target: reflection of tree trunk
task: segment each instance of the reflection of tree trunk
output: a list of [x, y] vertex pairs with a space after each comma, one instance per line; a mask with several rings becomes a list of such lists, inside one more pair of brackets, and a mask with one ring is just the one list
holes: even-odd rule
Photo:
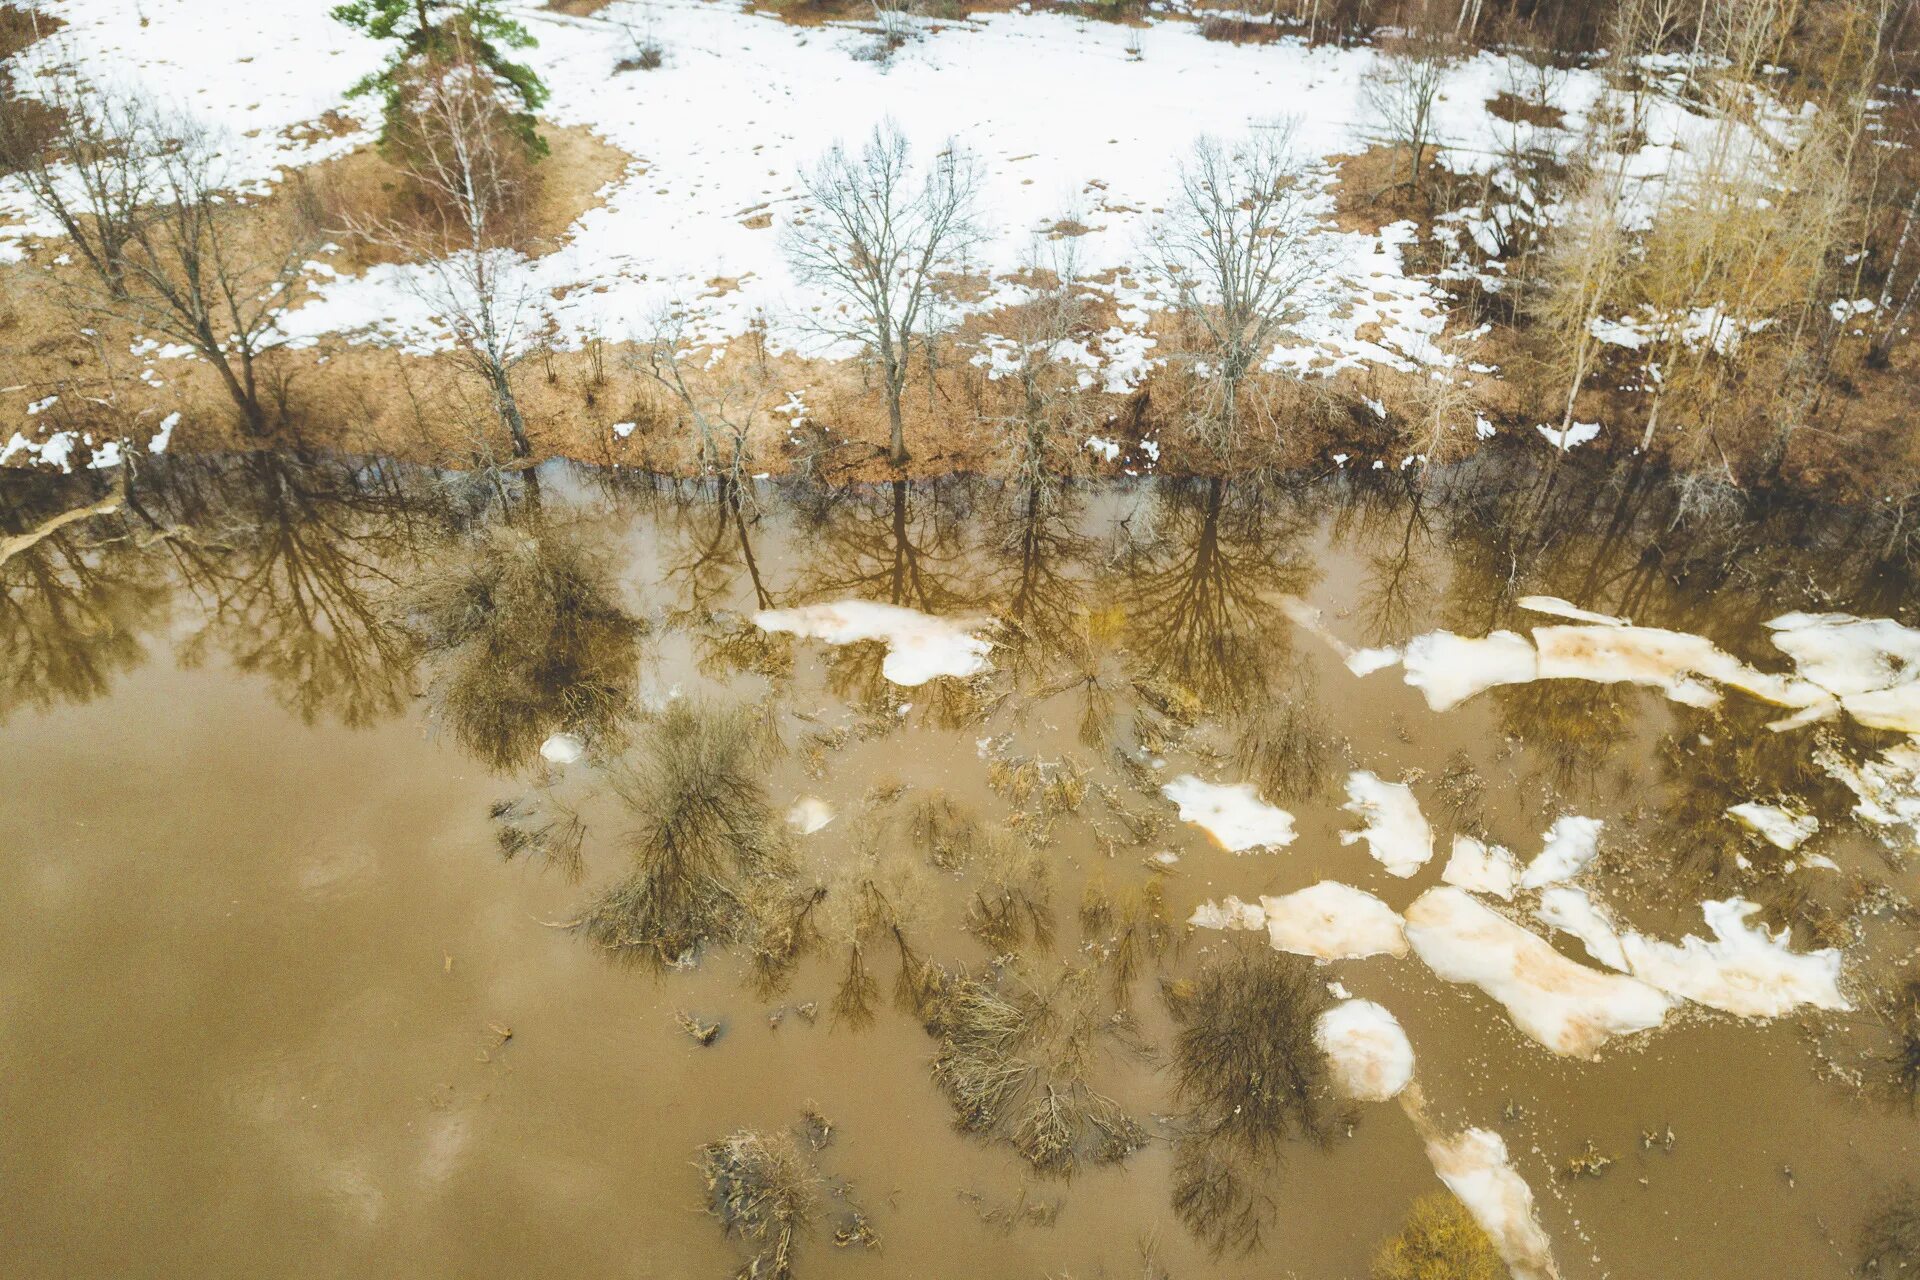
[[742, 559], [753, 587], [757, 607], [761, 609], [771, 608], [773, 604], [772, 594], [764, 585], [750, 539], [739, 494], [739, 483], [729, 477], [723, 480], [723, 500], [725, 508], [729, 513], [738, 538]]
[[910, 575], [911, 555], [907, 523], [907, 481], [903, 478], [896, 478], [893, 482], [892, 530], [893, 540], [893, 567], [890, 596], [890, 602], [898, 605], [906, 603], [908, 579]]

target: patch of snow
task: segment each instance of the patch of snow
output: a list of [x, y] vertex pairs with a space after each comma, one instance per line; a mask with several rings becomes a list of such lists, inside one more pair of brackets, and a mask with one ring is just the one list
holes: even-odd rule
[[756, 612], [753, 623], [764, 631], [816, 638], [835, 645], [877, 640], [888, 646], [881, 670], [886, 679], [900, 686], [917, 686], [939, 676], [966, 678], [985, 670], [991, 643], [975, 633], [986, 625], [984, 618], [937, 618], [909, 608], [872, 601], [850, 600]]
[[540, 755], [551, 764], [570, 765], [579, 761], [585, 755], [585, 744], [578, 736], [560, 731], [548, 737], [539, 748]]
[[1841, 954], [1835, 947], [1797, 954], [1789, 949], [1787, 929], [1771, 935], [1764, 927], [1749, 925], [1748, 918], [1759, 911], [1758, 905], [1737, 897], [1702, 903], [1701, 910], [1714, 940], [1688, 935], [1677, 945], [1648, 939], [1634, 931], [1622, 935], [1621, 942], [1629, 972], [1668, 993], [1722, 1011], [1746, 1017], [1776, 1017], [1802, 1005], [1842, 1012], [1853, 1008], [1839, 989]]
[[1557, 819], [1543, 836], [1544, 849], [1529, 865], [1521, 880], [1522, 887], [1537, 888], [1569, 879], [1578, 874], [1597, 854], [1599, 834], [1605, 824], [1598, 819], [1567, 815]]
[[1551, 1244], [1538, 1220], [1530, 1187], [1511, 1166], [1505, 1143], [1497, 1133], [1479, 1128], [1468, 1128], [1451, 1137], [1428, 1136], [1425, 1147], [1436, 1174], [1486, 1233], [1516, 1280], [1557, 1280], [1558, 1272], [1551, 1254]]
[[1375, 1002], [1348, 998], [1321, 1014], [1315, 1025], [1315, 1041], [1328, 1057], [1335, 1087], [1347, 1097], [1365, 1101], [1384, 1101], [1396, 1097], [1412, 1080], [1416, 1059], [1404, 1031], [1390, 1011]]
[[1407, 948], [1401, 917], [1376, 896], [1337, 881], [1324, 880], [1308, 888], [1282, 896], [1262, 897], [1260, 901], [1270, 945], [1276, 950], [1327, 960], [1364, 958], [1377, 955], [1405, 956]]
[[1811, 814], [1793, 812], [1777, 806], [1754, 802], [1747, 802], [1727, 807], [1726, 813], [1779, 848], [1785, 850], [1793, 850], [1819, 830], [1819, 820]]
[[1610, 1038], [1656, 1027], [1664, 1020], [1671, 1001], [1652, 986], [1621, 974], [1598, 972], [1566, 958], [1540, 937], [1496, 913], [1459, 888], [1444, 885], [1425, 892], [1405, 912], [1406, 935], [1413, 950], [1441, 979], [1474, 985], [1503, 1006], [1518, 1029], [1553, 1052], [1566, 1056], [1591, 1059]]
[[1202, 827], [1226, 849], [1234, 853], [1284, 847], [1295, 840], [1292, 815], [1262, 800], [1252, 783], [1213, 784], [1186, 773], [1161, 786], [1161, 795], [1178, 805], [1180, 819]]
[[796, 834], [804, 836], [816, 833], [834, 820], [835, 811], [830, 803], [817, 797], [803, 795], [786, 811], [785, 822]]
[[1391, 874], [1402, 878], [1411, 876], [1433, 856], [1433, 834], [1410, 788], [1404, 784], [1386, 782], [1367, 770], [1350, 773], [1346, 786], [1348, 799], [1342, 808], [1362, 818], [1367, 824], [1362, 830], [1341, 832], [1341, 844], [1351, 844], [1364, 839], [1373, 857]]
[[1618, 929], [1583, 889], [1570, 886], [1558, 886], [1544, 890], [1534, 914], [1543, 923], [1567, 933], [1579, 940], [1594, 960], [1618, 972], [1628, 972], [1629, 968], [1621, 943]]
[[1563, 429], [1540, 424], [1535, 427], [1549, 443], [1562, 452], [1589, 442], [1596, 438], [1600, 430], [1600, 423], [1572, 423]]
[[1488, 894], [1506, 900], [1511, 900], [1520, 876], [1520, 870], [1512, 853], [1501, 845], [1489, 845], [1471, 836], [1454, 835], [1450, 858], [1441, 875], [1444, 882], [1469, 891]]

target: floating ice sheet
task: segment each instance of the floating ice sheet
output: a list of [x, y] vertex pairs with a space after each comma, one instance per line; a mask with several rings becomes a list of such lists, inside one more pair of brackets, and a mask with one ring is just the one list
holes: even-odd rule
[[1342, 808], [1364, 819], [1368, 825], [1358, 831], [1342, 832], [1341, 843], [1348, 844], [1365, 839], [1370, 852], [1392, 876], [1410, 877], [1433, 856], [1433, 834], [1412, 792], [1405, 784], [1386, 782], [1367, 770], [1350, 774], [1346, 787], [1348, 799]]
[[939, 618], [909, 608], [873, 601], [849, 600], [756, 612], [752, 621], [764, 631], [788, 633], [842, 645], [863, 641], [879, 641], [888, 646], [881, 673], [895, 685], [916, 686], [940, 676], [965, 678], [986, 670], [991, 643], [976, 633], [987, 624], [983, 618]]
[[1442, 873], [1442, 879], [1445, 883], [1474, 892], [1484, 893], [1510, 901], [1520, 876], [1520, 869], [1511, 852], [1500, 845], [1489, 845], [1472, 836], [1456, 835], [1453, 839], [1451, 856]]
[[1794, 812], [1778, 806], [1755, 802], [1747, 802], [1731, 806], [1724, 811], [1743, 825], [1783, 850], [1793, 850], [1819, 830], [1819, 820], [1811, 814]]
[[1415, 637], [1405, 647], [1403, 659], [1406, 683], [1421, 690], [1431, 710], [1444, 711], [1494, 686], [1529, 683], [1540, 675], [1534, 648], [1525, 638], [1511, 631], [1496, 631], [1483, 638], [1464, 637], [1442, 630]]
[[1377, 897], [1338, 881], [1324, 880], [1308, 888], [1286, 895], [1260, 899], [1270, 944], [1274, 949], [1325, 960], [1361, 958], [1384, 954], [1403, 956], [1408, 952], [1401, 917]]
[[1180, 776], [1161, 786], [1162, 795], [1179, 806], [1179, 818], [1204, 828], [1227, 850], [1234, 852], [1285, 847], [1295, 839], [1292, 814], [1262, 801], [1252, 783], [1213, 784], [1189, 774]]
[[1398, 1095], [1413, 1078], [1415, 1056], [1403, 1029], [1390, 1011], [1371, 1000], [1347, 999], [1327, 1010], [1315, 1023], [1315, 1041], [1328, 1056], [1337, 1089], [1348, 1097], [1366, 1101], [1385, 1101]]
[[1590, 1058], [1612, 1037], [1656, 1027], [1663, 1021], [1670, 1003], [1666, 996], [1644, 983], [1623, 975], [1592, 970], [1561, 955], [1543, 939], [1483, 905], [1461, 889], [1449, 886], [1431, 889], [1412, 904], [1405, 914], [1407, 938], [1415, 953], [1443, 980], [1473, 984], [1504, 1006], [1518, 1029], [1557, 1054]]
[[798, 799], [787, 811], [785, 819], [789, 827], [798, 834], [803, 836], [815, 833], [831, 823], [836, 815], [832, 806], [825, 800], [811, 796], [805, 796]]
[[1558, 1274], [1551, 1252], [1551, 1244], [1537, 1218], [1531, 1189], [1512, 1167], [1504, 1141], [1496, 1132], [1470, 1127], [1451, 1137], [1428, 1137], [1425, 1147], [1436, 1173], [1488, 1235], [1516, 1280], [1556, 1280]]
[[1701, 909], [1714, 940], [1688, 935], [1678, 945], [1649, 939], [1633, 931], [1622, 934], [1621, 943], [1628, 970], [1644, 981], [1674, 995], [1722, 1011], [1746, 1017], [1776, 1017], [1803, 1005], [1832, 1010], [1849, 1010], [1851, 1006], [1839, 988], [1842, 955], [1833, 947], [1798, 954], [1789, 949], [1787, 930], [1774, 934], [1747, 921], [1760, 907], [1737, 897], [1703, 903]]
[[1521, 879], [1521, 886], [1528, 888], [1538, 888], [1571, 878], [1579, 873], [1597, 854], [1599, 834], [1605, 824], [1599, 819], [1568, 815], [1558, 818], [1543, 836], [1543, 851], [1530, 863]]

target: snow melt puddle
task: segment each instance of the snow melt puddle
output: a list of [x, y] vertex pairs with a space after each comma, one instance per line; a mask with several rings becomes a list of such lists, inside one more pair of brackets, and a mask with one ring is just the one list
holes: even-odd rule
[[1457, 887], [1446, 886], [1428, 890], [1409, 907], [1405, 915], [1406, 935], [1413, 950], [1436, 974], [1447, 981], [1473, 984], [1503, 1006], [1518, 1029], [1557, 1054], [1591, 1059], [1610, 1038], [1659, 1026], [1671, 1005], [1669, 999], [1649, 985], [1618, 973], [1602, 973], [1565, 958], [1543, 939], [1488, 908]]
[[756, 612], [753, 623], [766, 632], [793, 634], [842, 645], [864, 641], [882, 641], [887, 647], [881, 673], [893, 684], [915, 687], [939, 676], [966, 678], [985, 670], [991, 643], [976, 633], [987, 625], [983, 618], [938, 618], [909, 608], [877, 602], [850, 600]]
[[1262, 897], [1255, 905], [1230, 896], [1221, 903], [1203, 903], [1187, 921], [1198, 928], [1266, 930], [1272, 949], [1324, 960], [1355, 959], [1379, 955], [1405, 956], [1408, 949], [1401, 917], [1377, 897], [1338, 881], [1324, 880], [1308, 888], [1287, 895]]
[[1349, 998], [1327, 1010], [1315, 1023], [1315, 1041], [1328, 1057], [1336, 1087], [1343, 1095], [1362, 1101], [1387, 1101], [1399, 1095], [1413, 1079], [1415, 1055], [1402, 1027], [1390, 1011], [1373, 1001]]
[[1348, 799], [1342, 808], [1367, 821], [1364, 829], [1341, 833], [1342, 845], [1365, 839], [1371, 854], [1393, 875], [1404, 878], [1412, 875], [1433, 856], [1433, 834], [1410, 788], [1401, 783], [1390, 783], [1367, 771], [1356, 771], [1350, 775], [1346, 785]]
[[1189, 774], [1178, 777], [1160, 787], [1162, 795], [1179, 806], [1179, 818], [1203, 828], [1228, 851], [1238, 853], [1250, 850], [1283, 848], [1295, 839], [1292, 814], [1264, 802], [1252, 784], [1212, 784]]

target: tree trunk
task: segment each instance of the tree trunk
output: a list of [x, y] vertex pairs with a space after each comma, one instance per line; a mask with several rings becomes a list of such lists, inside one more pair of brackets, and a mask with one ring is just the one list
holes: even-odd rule
[[491, 374], [497, 410], [512, 439], [514, 453], [517, 458], [526, 458], [531, 456], [530, 443], [526, 435], [524, 420], [512, 392], [506, 371], [497, 367]]
[[899, 391], [890, 386], [888, 392], [888, 403], [890, 427], [890, 462], [897, 468], [904, 467], [911, 459], [905, 445], [901, 398]]

